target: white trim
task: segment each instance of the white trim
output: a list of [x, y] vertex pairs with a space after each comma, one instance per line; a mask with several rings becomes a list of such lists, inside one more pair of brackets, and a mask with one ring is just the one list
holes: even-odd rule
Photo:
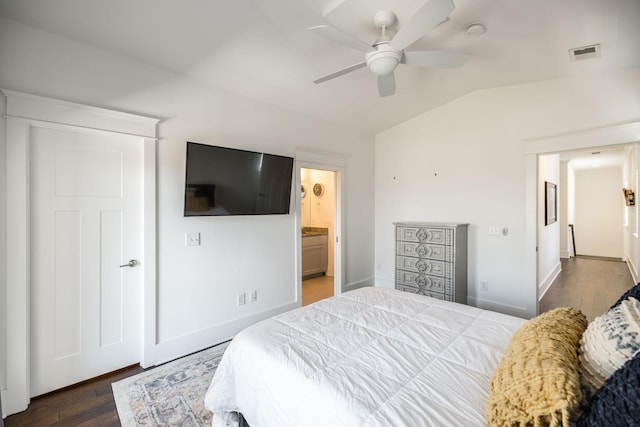
[[29, 353], [30, 344], [29, 321], [29, 229], [28, 214], [29, 189], [28, 142], [29, 129], [26, 123], [8, 119], [6, 124], [7, 136], [6, 172], [7, 176], [6, 190], [7, 198], [7, 232], [6, 281], [6, 346], [7, 350], [6, 359], [7, 372], [5, 389], [2, 396], [6, 416], [27, 409], [30, 398], [29, 387], [30, 382], [29, 371], [30, 362]]
[[[529, 140], [525, 141], [526, 177], [525, 203], [526, 207], [525, 252], [525, 287], [527, 294], [526, 300], [528, 306], [536, 307], [533, 315], [537, 314], [538, 293], [537, 274], [537, 175], [538, 171], [537, 159], [538, 155], [587, 148], [628, 144], [640, 141], [640, 121], [581, 130], [564, 134]], [[630, 260], [629, 265], [638, 265], [637, 260]]]
[[[345, 282], [346, 278], [345, 271], [346, 260], [344, 224], [344, 199], [346, 184], [346, 159], [344, 155], [333, 153], [314, 151], [298, 148], [295, 155], [296, 180], [294, 188], [299, 189], [301, 185], [301, 168], [306, 168], [331, 171], [335, 172], [335, 183], [336, 187], [335, 204], [334, 233], [334, 295], [338, 295], [345, 291]], [[296, 250], [297, 258], [296, 267], [297, 299], [302, 302], [302, 287], [301, 260], [302, 256], [301, 243], [301, 202], [300, 197], [296, 197], [296, 237]]]
[[[29, 200], [30, 196], [29, 175], [29, 134], [31, 126], [73, 129], [81, 128], [84, 132], [133, 134], [139, 136], [131, 139], [143, 143], [144, 169], [144, 224], [143, 235], [145, 251], [143, 298], [145, 306], [143, 317], [143, 342], [139, 359], [148, 366], [154, 364], [156, 297], [155, 293], [156, 249], [156, 207], [155, 184], [156, 169], [155, 152], [155, 129], [159, 120], [91, 107], [0, 89], [6, 96], [6, 138], [7, 207], [6, 211], [7, 231], [6, 278], [6, 306], [7, 349], [6, 362], [7, 370], [6, 389], [2, 391], [2, 401], [6, 416], [26, 409], [30, 400], [30, 364], [29, 239]], [[34, 114], [30, 118], [30, 108]], [[140, 137], [147, 134], [148, 138]]]
[[553, 153], [573, 150], [631, 143], [640, 141], [640, 122], [632, 122], [623, 124], [581, 130], [569, 133], [547, 137], [527, 140], [525, 146], [525, 150], [526, 154], [534, 154]]
[[542, 299], [551, 286], [553, 282], [558, 276], [562, 270], [561, 263], [559, 260], [558, 262], [554, 267], [547, 277], [541, 282], [538, 288], [538, 302]]
[[6, 115], [24, 119], [31, 119], [89, 128], [114, 131], [123, 134], [128, 134], [152, 138], [156, 138], [156, 129], [159, 119], [79, 104], [0, 88], [7, 100]]
[[156, 275], [157, 269], [157, 244], [156, 240], [157, 232], [156, 169], [156, 138], [143, 138], [143, 214], [144, 228], [143, 235], [144, 249], [143, 284], [142, 307], [142, 349], [140, 365], [144, 368], [156, 365], [155, 351], [157, 342], [157, 293], [157, 279]]
[[373, 287], [377, 286], [374, 284], [375, 280], [372, 276], [371, 278], [357, 282], [353, 283], [350, 283], [346, 285], [344, 291], [349, 291], [365, 287]]
[[533, 154], [529, 154], [525, 156], [526, 171], [525, 197], [525, 251], [524, 270], [526, 311], [526, 317], [532, 318], [538, 314], [538, 292], [537, 279], [538, 271], [537, 223], [538, 219], [537, 212], [537, 202], [538, 156]]
[[502, 303], [491, 300], [484, 299], [468, 295], [467, 297], [468, 305], [483, 309], [511, 315], [525, 319], [531, 317], [529, 313], [529, 308], [525, 307]]
[[638, 279], [639, 280], [637, 267], [634, 264], [632, 259], [628, 257], [625, 261], [628, 267], [630, 273], [632, 277], [634, 283], [638, 283]]
[[192, 352], [198, 351], [206, 348], [211, 347], [212, 343], [220, 343], [228, 340], [244, 329], [258, 322], [299, 307], [298, 302], [293, 302], [255, 314], [212, 327], [208, 328], [164, 341], [156, 346], [156, 364], [164, 363], [178, 358], [184, 356], [184, 348], [193, 349]]

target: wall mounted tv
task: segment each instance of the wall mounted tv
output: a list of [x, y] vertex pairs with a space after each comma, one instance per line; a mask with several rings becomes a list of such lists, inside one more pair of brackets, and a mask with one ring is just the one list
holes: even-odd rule
[[191, 142], [187, 142], [186, 153], [186, 176], [185, 185], [184, 216], [266, 215], [289, 213], [292, 182], [293, 158], [269, 154], [208, 145]]

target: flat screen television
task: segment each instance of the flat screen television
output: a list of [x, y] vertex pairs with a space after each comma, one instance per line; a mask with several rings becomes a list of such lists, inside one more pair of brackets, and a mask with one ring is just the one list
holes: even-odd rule
[[184, 209], [184, 216], [264, 215], [288, 214], [290, 210], [293, 163], [293, 158], [269, 154], [190, 142], [186, 144], [186, 171]]

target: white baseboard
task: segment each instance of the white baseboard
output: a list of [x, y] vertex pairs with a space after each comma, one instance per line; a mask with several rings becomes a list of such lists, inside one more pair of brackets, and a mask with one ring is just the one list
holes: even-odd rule
[[631, 259], [632, 258], [627, 257], [626, 262], [626, 263], [628, 267], [634, 283], [638, 283], [638, 272], [637, 268], [633, 263]]
[[548, 290], [551, 286], [553, 282], [558, 276], [562, 270], [561, 264], [562, 263], [558, 262], [547, 276], [538, 286], [538, 301], [540, 301], [544, 295]]
[[[231, 339], [238, 333], [247, 327], [262, 320], [269, 318], [281, 313], [300, 307], [299, 302], [292, 302], [263, 312], [201, 330], [162, 342], [155, 346], [155, 365], [167, 362], [201, 350]], [[373, 286], [373, 278], [348, 284], [343, 290], [344, 292], [367, 286]], [[149, 366], [142, 366], [146, 368]]]
[[526, 307], [519, 306], [507, 304], [502, 303], [490, 300], [478, 298], [473, 296], [468, 296], [467, 301], [468, 305], [474, 306], [482, 309], [489, 310], [522, 318], [527, 319], [532, 317], [536, 314], [532, 315], [528, 312]]
[[242, 330], [251, 325], [260, 321], [290, 310], [299, 307], [299, 303], [295, 302], [287, 304], [256, 314], [198, 331], [165, 341], [156, 345], [155, 354], [156, 358], [155, 365], [167, 362], [189, 354], [212, 346], [228, 340], [232, 338]]
[[366, 287], [375, 286], [374, 282], [375, 281], [371, 278], [360, 281], [348, 284], [347, 285], [343, 290], [343, 292], [354, 290], [359, 288]]

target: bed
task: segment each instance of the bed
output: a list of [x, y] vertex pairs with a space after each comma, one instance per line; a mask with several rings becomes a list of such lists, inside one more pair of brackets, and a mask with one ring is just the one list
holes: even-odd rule
[[213, 426], [237, 426], [239, 412], [251, 427], [272, 426], [486, 426], [485, 413], [491, 376], [514, 332], [524, 324], [526, 320], [469, 306], [385, 288], [376, 287], [354, 290], [275, 317], [256, 324], [237, 335], [227, 349], [205, 398], [205, 406], [214, 413]]
[[579, 427], [640, 425], [640, 283], [628, 290], [604, 313], [589, 323], [581, 310], [571, 307], [560, 307], [526, 320], [459, 304], [384, 288], [365, 288], [349, 292], [266, 320], [246, 329], [235, 337], [226, 351], [205, 397], [205, 406], [214, 413], [214, 426], [301, 426], [548, 426]]

